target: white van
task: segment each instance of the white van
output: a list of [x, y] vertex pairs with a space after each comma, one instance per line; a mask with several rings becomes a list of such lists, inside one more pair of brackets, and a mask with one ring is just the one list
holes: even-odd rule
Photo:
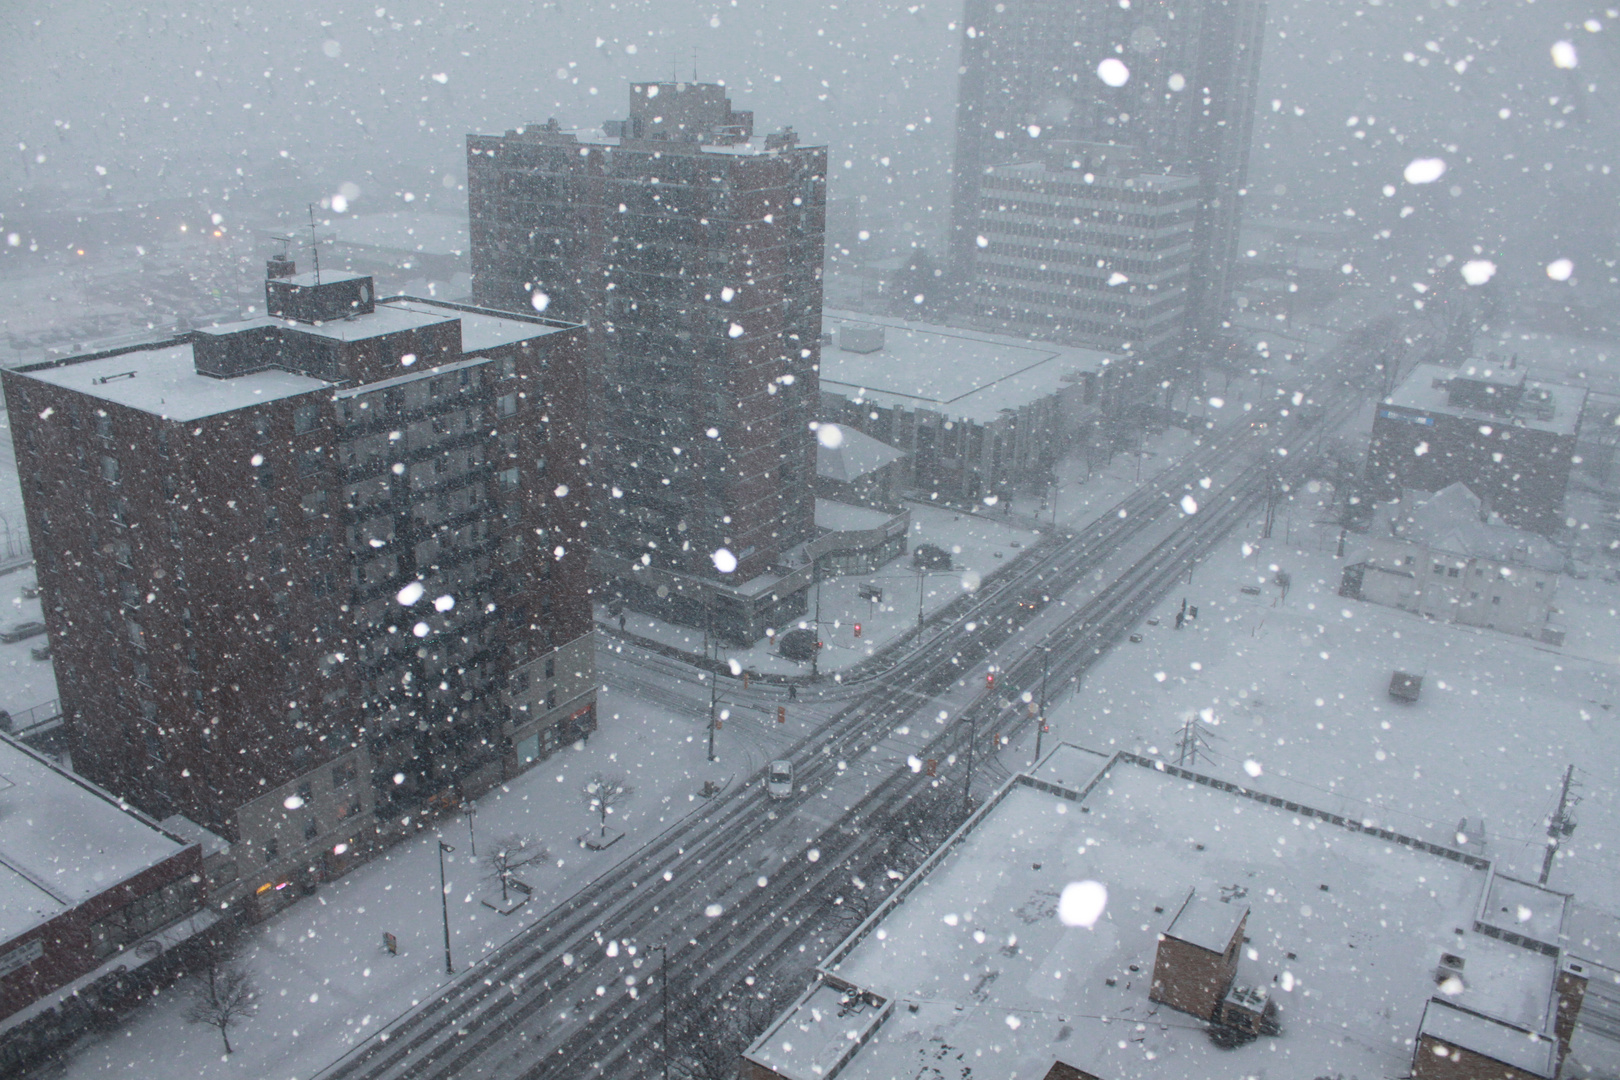
[[793, 795], [794, 766], [790, 760], [780, 759], [771, 762], [767, 771], [766, 786], [769, 797], [774, 800], [788, 799]]

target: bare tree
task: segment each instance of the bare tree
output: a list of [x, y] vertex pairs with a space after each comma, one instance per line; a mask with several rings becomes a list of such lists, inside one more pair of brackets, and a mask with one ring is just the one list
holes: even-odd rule
[[608, 815], [625, 802], [635, 789], [622, 773], [597, 772], [587, 781], [581, 790], [582, 797], [588, 808], [600, 815], [602, 838], [606, 836]]
[[742, 1052], [765, 1030], [792, 997], [796, 987], [755, 983], [739, 986], [716, 1005], [703, 1005], [697, 997], [689, 998], [690, 1004], [674, 1017], [671, 1036], [672, 1072], [689, 1080], [736, 1080]]
[[512, 834], [496, 840], [494, 850], [486, 854], [484, 862], [490, 876], [498, 880], [501, 884], [503, 905], [508, 899], [508, 890], [515, 872], [521, 868], [550, 860], [550, 852], [532, 837], [518, 834]]
[[227, 1034], [232, 1025], [256, 1013], [257, 992], [250, 972], [238, 963], [230, 962], [216, 950], [209, 951], [205, 970], [198, 975], [193, 991], [193, 999], [183, 1016], [187, 1023], [210, 1025], [220, 1031], [226, 1055], [233, 1053]]

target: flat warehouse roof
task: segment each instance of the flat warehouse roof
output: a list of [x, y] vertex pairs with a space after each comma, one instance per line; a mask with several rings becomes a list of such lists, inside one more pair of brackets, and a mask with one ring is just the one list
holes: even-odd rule
[[[1395, 1075], [1410, 1067], [1411, 1043], [1437, 985], [1434, 973], [1443, 952], [1464, 958], [1465, 984], [1450, 1001], [1527, 1027], [1546, 1023], [1553, 973], [1552, 959], [1474, 931], [1476, 914], [1493, 878], [1490, 863], [1422, 840], [1370, 828], [1213, 779], [1128, 755], [1109, 756], [1063, 744], [1031, 776], [1017, 778], [822, 966], [826, 977], [894, 1003], [886, 1019], [842, 1067], [840, 1078], [870, 1080], [919, 1075], [942, 1045], [972, 1052], [973, 1073], [1042, 1077], [1056, 1059], [1100, 1077], [1172, 1078], [1261, 1074], [1285, 1059], [1298, 1074]], [[1229, 935], [1245, 908], [1249, 915], [1234, 985], [1264, 989], [1280, 1006], [1281, 1034], [1227, 1050], [1213, 1044], [1202, 1021], [1148, 1000], [1160, 934], [1191, 891], [1205, 900]], [[814, 1030], [788, 1020], [763, 1036], [748, 1056], [798, 1068], [823, 1062]], [[1062, 914], [1070, 885], [1100, 882], [1106, 900], [1092, 923]], [[1524, 897], [1509, 886], [1499, 891], [1542, 907], [1559, 894]], [[953, 1049], [945, 1076], [958, 1080]], [[831, 1036], [850, 1039], [846, 1021]]]
[[106, 793], [54, 766], [7, 737], [0, 737], [0, 944], [7, 941], [184, 850], [188, 845]]
[[[852, 399], [870, 401], [883, 406], [934, 411], [949, 417], [987, 423], [996, 420], [1003, 410], [1014, 410], [1071, 387], [1081, 372], [1097, 372], [1114, 357], [1101, 351], [1072, 348], [963, 329], [902, 321], [831, 309], [824, 312], [824, 328], [834, 332], [835, 342], [822, 348], [820, 381], [824, 389]], [[837, 332], [843, 326], [884, 329], [884, 346], [871, 353], [844, 352], [837, 345]]]

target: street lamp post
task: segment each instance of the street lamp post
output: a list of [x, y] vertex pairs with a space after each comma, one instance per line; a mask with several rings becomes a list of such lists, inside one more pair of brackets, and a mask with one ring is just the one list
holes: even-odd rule
[[660, 978], [662, 997], [661, 1043], [662, 1055], [662, 1070], [663, 1080], [668, 1080], [670, 1052], [669, 1039], [669, 999], [668, 976], [668, 949], [667, 942], [648, 946], [648, 950], [656, 950], [661, 953]]
[[1047, 685], [1049, 670], [1050, 647], [1046, 645], [1043, 649], [1043, 669], [1040, 694], [1040, 701], [1038, 713], [1037, 740], [1035, 749], [1034, 764], [1038, 764], [1041, 759], [1042, 736], [1046, 727]]
[[448, 852], [454, 852], [455, 848], [440, 839], [438, 843], [439, 857], [439, 865], [441, 880], [441, 905], [443, 920], [446, 972], [450, 975], [454, 973], [451, 950], [450, 930], [448, 921], [447, 888], [445, 872], [444, 855]]
[[974, 761], [974, 752], [976, 741], [976, 722], [977, 710], [970, 705], [969, 710], [970, 734], [967, 751], [966, 774], [963, 792], [963, 811], [965, 816], [971, 809], [971, 786], [973, 777]]
[[711, 762], [717, 760], [715, 736], [718, 677], [718, 656], [719, 652], [718, 637], [713, 632], [714, 613], [713, 596], [711, 591], [706, 607], [705, 630], [705, 660], [709, 660], [709, 640], [715, 638], [714, 657], [717, 666], [708, 672], [711, 693], [710, 698], [708, 720], [708, 737], [707, 760]]
[[474, 821], [477, 811], [476, 802], [470, 800], [462, 804], [461, 809], [468, 822], [469, 832], [470, 851], [471, 857], [476, 858], [476, 843], [474, 829]]

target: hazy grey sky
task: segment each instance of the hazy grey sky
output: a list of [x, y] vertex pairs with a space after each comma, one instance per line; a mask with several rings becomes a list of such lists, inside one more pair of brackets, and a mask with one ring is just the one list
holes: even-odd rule
[[[362, 4], [291, 0], [231, 5], [162, 0], [140, 5], [64, 0], [0, 13], [0, 56], [13, 91], [0, 173], [6, 191], [107, 188], [118, 199], [209, 189], [210, 196], [302, 179], [313, 197], [356, 183], [355, 213], [396, 207], [407, 189], [447, 208], [462, 197], [445, 183], [463, 173], [463, 134], [547, 118], [591, 125], [624, 112], [628, 80], [691, 74], [695, 48], [700, 78], [723, 78], [766, 128], [788, 123], [831, 148], [833, 196], [861, 194], [905, 218], [938, 220], [948, 189], [961, 13], [959, 0], [549, 0], [534, 3], [383, 0]], [[1615, 179], [1600, 170], [1615, 155], [1614, 71], [1620, 23], [1602, 4], [1571, 0], [1272, 0], [1250, 186], [1251, 212], [1340, 214], [1350, 208], [1360, 241], [1423, 252], [1479, 243], [1509, 266], [1572, 253], [1584, 264], [1613, 252]], [[1443, 156], [1448, 174], [1420, 192], [1403, 183], [1400, 171], [1415, 156]], [[1579, 67], [1555, 68], [1549, 49], [1562, 39], [1576, 46]]]

